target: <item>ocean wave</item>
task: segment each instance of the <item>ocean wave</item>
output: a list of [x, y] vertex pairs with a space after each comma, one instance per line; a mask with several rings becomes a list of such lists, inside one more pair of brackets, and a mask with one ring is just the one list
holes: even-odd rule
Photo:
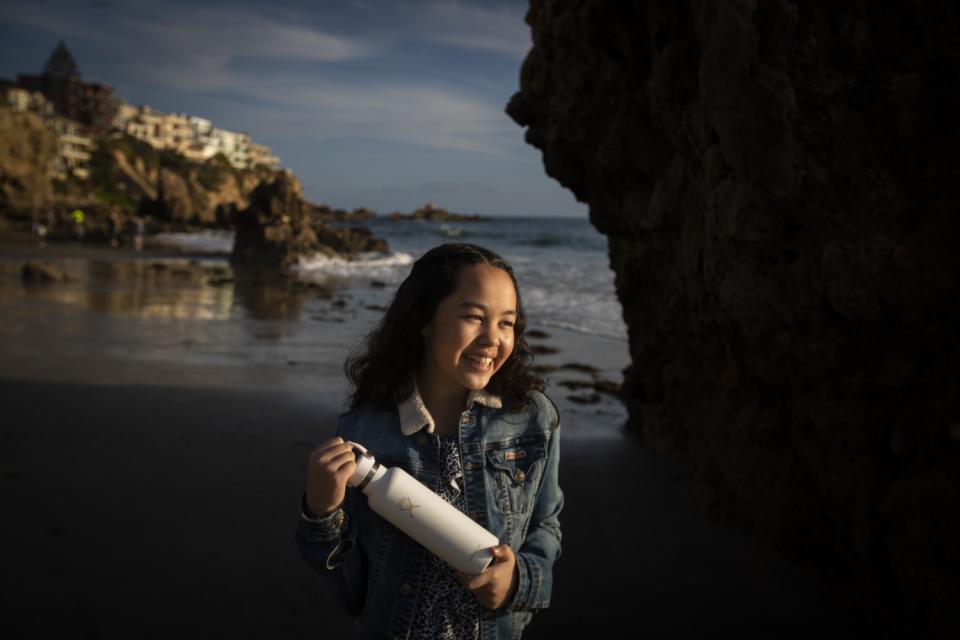
[[627, 332], [615, 323], [592, 321], [592, 318], [584, 319], [574, 319], [567, 321], [548, 315], [537, 317], [537, 324], [547, 328], [551, 327], [567, 330], [586, 335], [619, 340], [626, 342], [628, 338]]
[[294, 270], [305, 276], [324, 275], [346, 277], [365, 277], [376, 276], [392, 279], [405, 271], [405, 268], [414, 262], [414, 258], [409, 253], [401, 252], [395, 252], [384, 254], [377, 252], [365, 252], [359, 254], [355, 260], [349, 260], [338, 257], [329, 257], [321, 255], [310, 257], [300, 257], [298, 263], [292, 266]]
[[549, 234], [544, 234], [521, 240], [516, 243], [521, 246], [529, 246], [546, 248], [559, 247], [576, 247], [583, 242], [575, 238], [564, 237], [559, 235]]
[[440, 234], [445, 237], [463, 237], [468, 235], [463, 228], [458, 227], [454, 227], [446, 224], [442, 224], [440, 228]]
[[205, 253], [224, 254], [232, 253], [234, 241], [234, 231], [204, 230], [196, 233], [171, 232], [165, 233], [160, 233], [150, 236], [148, 240], [150, 244], [178, 248], [186, 253], [192, 251]]
[[562, 328], [590, 335], [627, 340], [626, 326], [622, 318], [622, 307], [610, 285], [596, 278], [586, 282], [570, 277], [564, 278], [562, 270], [556, 269], [556, 279], [541, 278], [535, 281], [543, 284], [527, 286], [522, 292], [524, 305], [529, 315], [539, 319], [540, 324]]

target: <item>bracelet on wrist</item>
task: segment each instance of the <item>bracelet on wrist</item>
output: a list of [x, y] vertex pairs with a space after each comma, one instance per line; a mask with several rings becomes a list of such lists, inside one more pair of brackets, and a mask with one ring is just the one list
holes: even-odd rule
[[302, 505], [301, 509], [303, 513], [308, 519], [317, 520], [325, 519], [339, 512], [342, 512], [342, 503], [333, 509], [325, 513], [315, 514], [307, 505], [305, 493], [302, 498]]

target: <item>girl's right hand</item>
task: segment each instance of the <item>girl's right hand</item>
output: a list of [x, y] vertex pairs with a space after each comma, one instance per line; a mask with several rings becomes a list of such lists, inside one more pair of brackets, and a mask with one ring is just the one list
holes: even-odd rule
[[346, 443], [338, 436], [324, 442], [310, 453], [308, 460], [308, 473], [306, 495], [306, 506], [309, 511], [308, 516], [323, 516], [337, 509], [344, 500], [347, 481], [356, 469], [355, 456], [352, 445]]

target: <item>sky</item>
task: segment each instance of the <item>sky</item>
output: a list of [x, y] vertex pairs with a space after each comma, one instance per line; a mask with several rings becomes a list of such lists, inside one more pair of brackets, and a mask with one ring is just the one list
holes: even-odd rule
[[105, 83], [129, 103], [209, 118], [220, 128], [248, 132], [255, 142], [268, 145], [301, 180], [308, 200], [342, 208], [368, 207], [382, 213], [409, 211], [430, 202], [456, 212], [501, 216], [517, 215], [587, 217], [587, 207], [544, 172], [541, 153], [524, 142], [524, 131], [503, 110], [519, 87], [519, 69], [531, 45], [530, 27], [524, 22], [527, 0], [275, 0], [257, 3], [246, 0], [196, 2], [142, 0], [0, 0], [0, 77], [15, 81], [17, 74], [38, 74], [61, 38], [73, 54], [84, 81]]

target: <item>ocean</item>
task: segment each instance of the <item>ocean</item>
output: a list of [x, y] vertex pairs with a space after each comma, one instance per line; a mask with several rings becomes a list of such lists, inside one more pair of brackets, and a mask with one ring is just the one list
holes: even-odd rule
[[[626, 341], [627, 333], [620, 304], [615, 294], [614, 273], [609, 269], [606, 238], [585, 219], [553, 217], [496, 217], [481, 221], [432, 222], [379, 218], [339, 226], [363, 225], [388, 242], [390, 254], [366, 254], [356, 261], [323, 258], [301, 262], [297, 270], [302, 278], [325, 284], [338, 283], [347, 286], [377, 280], [387, 284], [379, 304], [388, 304], [393, 292], [409, 272], [414, 261], [432, 247], [447, 242], [466, 242], [481, 245], [499, 254], [513, 267], [520, 289], [521, 297], [531, 324], [571, 330], [580, 333]], [[233, 234], [228, 232], [205, 232], [200, 234], [167, 234], [154, 240], [186, 249], [211, 251], [227, 254], [232, 250]]]

